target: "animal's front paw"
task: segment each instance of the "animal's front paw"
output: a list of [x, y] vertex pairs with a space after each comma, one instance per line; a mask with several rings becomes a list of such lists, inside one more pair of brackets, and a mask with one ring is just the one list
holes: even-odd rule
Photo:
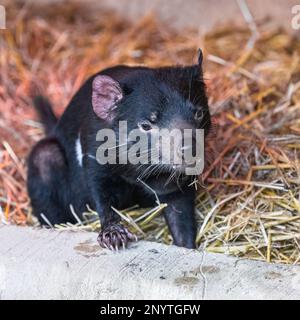
[[129, 230], [120, 224], [113, 224], [106, 226], [99, 234], [99, 235], [97, 239], [101, 247], [106, 248], [112, 250], [117, 250], [122, 247], [123, 247], [124, 250], [129, 241], [137, 241], [137, 239], [136, 235], [132, 234]]

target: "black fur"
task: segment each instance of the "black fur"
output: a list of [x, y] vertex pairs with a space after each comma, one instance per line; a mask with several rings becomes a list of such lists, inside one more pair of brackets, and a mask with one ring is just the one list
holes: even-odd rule
[[[100, 244], [111, 248], [126, 244], [126, 240], [132, 240], [132, 236], [120, 224], [120, 218], [111, 208], [122, 209], [138, 203], [145, 207], [155, 205], [155, 195], [147, 187], [137, 180], [139, 173], [135, 165], [99, 165], [92, 157], [84, 156], [82, 167], [78, 163], [75, 151], [75, 143], [79, 133], [83, 154], [95, 155], [99, 144], [94, 137], [99, 129], [107, 127], [114, 128], [119, 120], [128, 120], [128, 130], [138, 127], [138, 121], [148, 118], [151, 112], [158, 111], [158, 126], [163, 127], [176, 117], [193, 123], [195, 111], [202, 109], [203, 117], [198, 126], [208, 131], [211, 124], [201, 66], [195, 65], [186, 67], [170, 67], [154, 69], [143, 67], [119, 66], [107, 69], [89, 78], [72, 99], [62, 116], [57, 122], [53, 112], [46, 100], [37, 98], [35, 103], [45, 125], [47, 136], [34, 147], [29, 157], [28, 188], [34, 213], [42, 224], [46, 224], [41, 216], [42, 212], [52, 224], [76, 221], [70, 210], [71, 203], [79, 217], [88, 205], [99, 213], [102, 229], [99, 238]], [[194, 177], [183, 176], [177, 181], [172, 181], [166, 185], [170, 172], [162, 172], [158, 175], [155, 171], [144, 179], [147, 185], [154, 189], [161, 202], [169, 203], [164, 212], [166, 220], [176, 245], [191, 248], [195, 247], [196, 226], [194, 218], [194, 206], [195, 192], [193, 186], [188, 186]], [[119, 104], [113, 121], [110, 125], [94, 113], [92, 103], [92, 80], [98, 75], [107, 75], [119, 82], [125, 96]]]
[[45, 132], [48, 135], [55, 126], [58, 120], [53, 111], [51, 105], [47, 99], [45, 97], [41, 96], [35, 96], [34, 98], [33, 96], [33, 101], [35, 108], [39, 115], [40, 119], [44, 126]]

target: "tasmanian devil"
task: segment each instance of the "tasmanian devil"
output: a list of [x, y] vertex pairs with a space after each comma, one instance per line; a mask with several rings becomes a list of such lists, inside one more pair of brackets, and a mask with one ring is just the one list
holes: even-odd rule
[[[210, 118], [202, 68], [202, 53], [199, 49], [198, 63], [193, 65], [155, 68], [133, 67], [122, 65], [106, 69], [89, 78], [74, 96], [58, 121], [47, 99], [41, 96], [34, 96], [34, 104], [45, 127], [46, 137], [35, 145], [30, 154], [28, 164], [28, 189], [34, 214], [38, 217], [41, 224], [45, 224], [45, 216], [51, 224], [57, 224], [76, 221], [70, 209], [70, 204], [79, 217], [87, 210], [87, 205], [98, 213], [101, 224], [101, 231], [97, 240], [102, 247], [114, 249], [124, 246], [136, 237], [121, 224], [119, 215], [112, 209], [124, 209], [136, 204], [145, 207], [152, 206], [158, 198], [163, 203], [167, 203], [164, 215], [175, 245], [195, 249], [196, 225], [194, 213], [195, 188], [192, 182], [196, 176], [185, 174], [183, 169], [189, 166], [184, 162], [180, 165], [172, 163], [164, 163], [160, 156], [157, 163], [142, 164], [122, 163], [99, 163], [95, 157], [100, 143], [95, 139], [100, 129], [112, 129], [118, 138], [118, 124], [122, 121], [126, 121], [128, 131], [136, 129], [150, 136], [155, 129], [204, 129], [205, 135], [210, 127]], [[180, 150], [190, 147], [185, 145]], [[150, 147], [149, 152], [154, 152]]]

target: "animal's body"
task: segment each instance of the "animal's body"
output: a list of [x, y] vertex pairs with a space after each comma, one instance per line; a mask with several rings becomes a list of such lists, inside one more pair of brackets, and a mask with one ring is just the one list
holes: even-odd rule
[[104, 70], [88, 79], [74, 96], [61, 117], [57, 119], [52, 110], [51, 106], [45, 98], [35, 97], [34, 101], [45, 127], [46, 137], [35, 145], [29, 157], [28, 180], [28, 190], [31, 200], [33, 211], [41, 223], [46, 224], [41, 213], [53, 224], [72, 222], [76, 221], [70, 210], [70, 203], [79, 217], [87, 209], [87, 205], [99, 214], [102, 228], [98, 240], [101, 246], [111, 248], [118, 248], [134, 238], [132, 234], [120, 223], [120, 218], [111, 207], [122, 209], [138, 204], [142, 207], [154, 206], [157, 195], [161, 202], [169, 204], [163, 211], [175, 244], [190, 248], [195, 248], [196, 225], [194, 213], [195, 187], [190, 185], [195, 177], [182, 174], [177, 180], [168, 179], [173, 172], [183, 170], [171, 165], [158, 166], [159, 170], [149, 170], [143, 178], [143, 183], [138, 179], [142, 172], [140, 166], [131, 164], [100, 164], [94, 159], [100, 143], [95, 140], [98, 129], [111, 128], [116, 131], [119, 121], [127, 121], [129, 130], [138, 128], [150, 135], [154, 126], [160, 128], [203, 128], [206, 134], [210, 126], [210, 118], [201, 67], [202, 56], [200, 52], [198, 64], [185, 67], [174, 67], [156, 68], [118, 66]]

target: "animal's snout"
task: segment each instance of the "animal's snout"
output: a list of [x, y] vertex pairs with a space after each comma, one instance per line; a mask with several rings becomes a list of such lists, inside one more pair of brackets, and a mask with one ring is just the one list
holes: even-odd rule
[[182, 157], [183, 159], [184, 155], [187, 151], [192, 149], [192, 145], [188, 145], [186, 146], [178, 146], [176, 150], [177, 156]]

